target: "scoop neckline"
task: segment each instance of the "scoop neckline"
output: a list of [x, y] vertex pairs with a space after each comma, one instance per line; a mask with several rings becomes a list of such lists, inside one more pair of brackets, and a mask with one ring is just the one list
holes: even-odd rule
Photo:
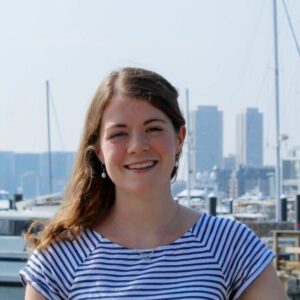
[[202, 219], [206, 214], [206, 212], [200, 212], [200, 215], [196, 222], [183, 234], [179, 237], [173, 241], [167, 244], [164, 244], [156, 247], [150, 248], [138, 248], [128, 247], [115, 242], [101, 234], [101, 233], [92, 228], [89, 229], [97, 238], [100, 242], [105, 242], [123, 250], [138, 251], [145, 252], [150, 251], [161, 250], [172, 245], [177, 243], [187, 235], [192, 232], [195, 227], [200, 223]]

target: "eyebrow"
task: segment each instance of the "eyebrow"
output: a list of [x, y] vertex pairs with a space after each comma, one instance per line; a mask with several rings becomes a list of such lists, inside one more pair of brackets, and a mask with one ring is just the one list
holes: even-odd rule
[[[166, 123], [166, 121], [162, 119], [156, 118], [151, 118], [153, 119], [146, 120], [143, 124], [143, 125], [147, 125], [151, 123], [156, 122]], [[108, 129], [119, 128], [126, 128], [127, 126], [126, 124], [118, 123], [114, 124], [113, 124], [106, 129], [110, 130]]]
[[144, 125], [146, 125], [153, 122], [159, 122], [166, 123], [166, 121], [162, 119], [154, 118], [152, 119], [146, 120], [144, 123]]

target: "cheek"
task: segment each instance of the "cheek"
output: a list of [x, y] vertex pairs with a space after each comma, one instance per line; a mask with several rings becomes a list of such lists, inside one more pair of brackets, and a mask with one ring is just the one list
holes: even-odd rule
[[155, 148], [160, 152], [165, 155], [167, 155], [175, 159], [176, 149], [176, 147], [174, 139], [170, 138], [166, 139], [157, 140], [155, 144]]
[[114, 163], [121, 159], [123, 151], [122, 152], [122, 148], [115, 145], [103, 145], [102, 149], [104, 162], [107, 165], [113, 164]]

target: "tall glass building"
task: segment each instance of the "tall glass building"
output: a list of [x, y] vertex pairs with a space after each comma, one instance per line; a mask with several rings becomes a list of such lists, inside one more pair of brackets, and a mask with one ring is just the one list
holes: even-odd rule
[[218, 110], [218, 106], [198, 106], [197, 110], [194, 113], [193, 119], [194, 147], [194, 157], [195, 173], [212, 172], [213, 167], [217, 167], [221, 168], [223, 159], [223, 112]]
[[263, 167], [263, 114], [256, 108], [246, 108], [245, 111], [237, 115], [236, 122], [236, 161], [237, 165], [247, 166], [254, 167]]

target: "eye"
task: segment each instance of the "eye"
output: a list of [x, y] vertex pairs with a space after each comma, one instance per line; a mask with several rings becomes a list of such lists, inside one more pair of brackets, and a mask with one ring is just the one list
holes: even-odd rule
[[114, 134], [113, 132], [110, 136], [110, 140], [111, 139], [122, 137], [127, 135], [127, 133], [125, 132], [115, 132]]
[[162, 131], [162, 128], [156, 127], [151, 127], [146, 130], [152, 132], [158, 131]]
[[159, 127], [151, 127], [146, 130], [146, 131], [150, 133], [155, 133], [153, 134], [158, 133], [162, 131], [163, 131], [163, 129]]

